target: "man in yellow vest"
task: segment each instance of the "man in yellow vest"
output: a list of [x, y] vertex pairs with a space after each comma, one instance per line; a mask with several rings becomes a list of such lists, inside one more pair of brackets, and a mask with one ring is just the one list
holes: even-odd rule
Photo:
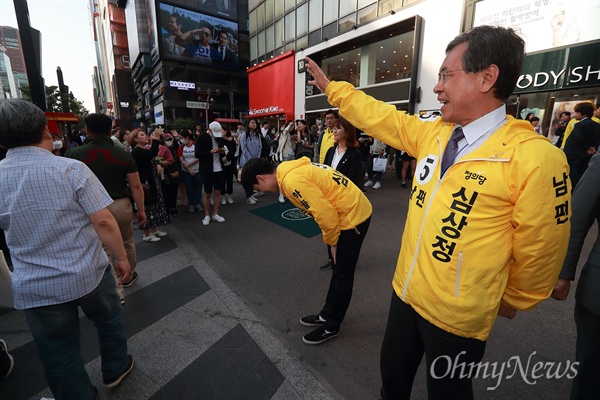
[[328, 110], [325, 115], [325, 120], [326, 128], [323, 132], [319, 138], [317, 145], [319, 148], [319, 163], [323, 163], [326, 154], [329, 148], [333, 146], [336, 140], [333, 137], [333, 129], [336, 125], [339, 117], [337, 112], [333, 110]]

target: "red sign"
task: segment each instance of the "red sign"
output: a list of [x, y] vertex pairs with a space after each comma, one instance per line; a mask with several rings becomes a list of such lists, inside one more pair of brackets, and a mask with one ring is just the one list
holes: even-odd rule
[[295, 61], [294, 52], [290, 51], [280, 56], [254, 67], [248, 69], [249, 89], [249, 117], [261, 117], [268, 116], [285, 115], [285, 119], [290, 120], [294, 120], [294, 99]]

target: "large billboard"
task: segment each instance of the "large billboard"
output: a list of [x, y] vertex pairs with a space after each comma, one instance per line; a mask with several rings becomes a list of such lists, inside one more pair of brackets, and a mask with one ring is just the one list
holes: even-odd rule
[[493, 25], [513, 28], [525, 41], [528, 53], [600, 39], [600, 0], [502, 0], [483, 0], [476, 3], [474, 22], [474, 26], [487, 25]]
[[239, 68], [238, 24], [233, 22], [164, 3], [159, 3], [160, 44], [162, 57], [183, 61], [229, 68]]
[[170, 0], [171, 3], [190, 9], [196, 10], [205, 13], [221, 15], [231, 19], [237, 19], [237, 0]]

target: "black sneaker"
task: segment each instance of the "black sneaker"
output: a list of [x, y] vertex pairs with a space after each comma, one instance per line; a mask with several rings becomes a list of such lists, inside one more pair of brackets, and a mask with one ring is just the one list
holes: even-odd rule
[[319, 268], [322, 270], [323, 270], [331, 268], [334, 264], [333, 260], [329, 259], [328, 260], [328, 261]]
[[324, 327], [320, 327], [307, 334], [303, 338], [303, 343], [311, 345], [317, 345], [337, 336], [340, 332], [339, 328], [335, 331], [329, 332], [331, 331], [326, 331]]
[[115, 387], [119, 385], [124, 378], [130, 373], [133, 368], [134, 364], [134, 360], [132, 356], [131, 355], [127, 355], [128, 359], [128, 363], [126, 368], [124, 372], [120, 374], [117, 378], [111, 381], [107, 381], [105, 380], [103, 381], [105, 389], [110, 389]]
[[325, 319], [321, 318], [320, 315], [311, 315], [301, 318], [300, 321], [301, 325], [309, 327], [316, 327], [321, 326], [325, 323]]
[[134, 271], [132, 276], [131, 277], [128, 281], [122, 283], [122, 287], [124, 288], [128, 288], [134, 284], [137, 280], [138, 279], [138, 275], [137, 272]]
[[14, 360], [12, 356], [8, 353], [7, 344], [3, 339], [0, 339], [0, 382], [7, 378], [10, 374], [14, 366]]

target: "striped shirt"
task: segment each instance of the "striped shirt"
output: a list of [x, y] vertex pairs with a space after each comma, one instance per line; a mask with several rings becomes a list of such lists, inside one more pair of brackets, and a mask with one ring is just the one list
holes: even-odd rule
[[97, 287], [109, 262], [88, 215], [99, 211], [111, 204], [112, 200], [98, 179], [88, 167], [79, 161], [56, 156], [44, 149], [33, 146], [25, 146], [8, 150], [6, 158], [0, 162], [0, 228], [6, 232], [6, 240], [11, 253], [14, 268], [12, 284], [16, 309], [25, 309], [68, 302], [83, 297]]

